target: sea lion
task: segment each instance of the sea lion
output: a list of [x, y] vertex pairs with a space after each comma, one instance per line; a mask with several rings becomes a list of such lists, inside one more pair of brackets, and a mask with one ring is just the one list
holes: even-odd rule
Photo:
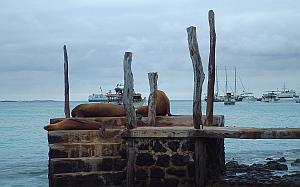
[[[156, 93], [156, 115], [159, 116], [167, 116], [165, 115], [171, 116], [170, 109], [170, 103], [169, 99], [166, 94], [162, 91], [161, 90], [157, 90]], [[148, 106], [144, 106], [138, 109], [137, 109], [136, 113], [137, 115], [148, 116]], [[149, 103], [149, 98], [148, 100], [148, 105]]]
[[121, 129], [125, 128], [126, 122], [126, 118], [113, 118], [115, 117], [109, 118], [110, 117], [106, 118], [67, 118], [60, 121], [56, 123], [45, 126], [44, 129], [48, 131], [65, 130], [96, 130], [110, 128], [117, 129]]
[[91, 104], [81, 104], [75, 107], [72, 111], [72, 117], [118, 117], [125, 116], [126, 114], [124, 107], [121, 105], [110, 104], [104, 103], [95, 103]]

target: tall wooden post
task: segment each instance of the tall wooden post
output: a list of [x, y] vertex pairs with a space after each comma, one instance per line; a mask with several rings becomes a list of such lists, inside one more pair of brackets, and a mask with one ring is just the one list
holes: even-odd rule
[[[131, 68], [132, 57], [132, 53], [130, 52], [125, 52], [123, 64], [124, 66], [124, 83], [123, 102], [126, 113], [127, 123], [127, 127], [128, 129], [132, 129], [136, 127], [136, 115], [135, 110], [133, 104], [133, 95], [134, 91], [133, 87], [134, 83], [133, 76]], [[127, 174], [126, 183], [127, 187], [131, 187], [134, 186], [134, 170], [135, 154], [135, 150], [133, 140], [129, 140], [131, 141], [128, 141], [128, 155], [127, 170]]]
[[194, 84], [193, 105], [193, 120], [194, 128], [198, 129], [203, 128], [202, 117], [201, 99], [203, 82], [204, 82], [205, 76], [199, 51], [197, 39], [196, 34], [196, 27], [191, 26], [187, 28], [188, 38], [188, 43], [189, 47], [190, 55], [192, 61], [194, 73]]
[[210, 48], [209, 61], [208, 70], [209, 74], [208, 79], [207, 100], [206, 115], [206, 121], [205, 121], [207, 126], [211, 126], [213, 123], [213, 117], [214, 95], [215, 75], [215, 64], [216, 52], [215, 54], [216, 46], [216, 40], [215, 23], [214, 14], [213, 10], [209, 10], [208, 15], [210, 30]]
[[151, 72], [153, 73], [148, 73], [149, 84], [150, 86], [150, 90], [148, 114], [148, 122], [150, 126], [155, 126], [156, 114], [156, 98], [157, 84], [158, 76], [157, 72]]
[[[203, 129], [202, 118], [201, 98], [202, 92], [202, 87], [204, 80], [205, 76], [199, 51], [197, 39], [196, 34], [196, 27], [190, 26], [192, 27], [187, 28], [188, 38], [188, 40], [190, 55], [192, 61], [194, 73], [194, 84], [193, 107], [193, 124], [195, 129]], [[205, 145], [202, 140], [198, 139], [196, 139], [195, 144], [195, 161], [194, 159], [195, 165], [195, 186], [200, 187], [204, 187], [205, 183], [205, 175], [206, 177], [205, 166], [206, 152]]]
[[69, 87], [68, 70], [68, 57], [66, 45], [63, 46], [64, 54], [64, 80], [65, 96], [65, 101], [64, 110], [65, 116], [66, 118], [70, 118], [70, 109], [69, 92]]
[[130, 129], [135, 128], [136, 126], [136, 116], [135, 109], [133, 105], [133, 98], [134, 90], [133, 86], [134, 82], [133, 76], [131, 68], [132, 57], [132, 53], [130, 52], [125, 52], [124, 59], [124, 85], [123, 102], [126, 112], [127, 122], [128, 120], [127, 128]]

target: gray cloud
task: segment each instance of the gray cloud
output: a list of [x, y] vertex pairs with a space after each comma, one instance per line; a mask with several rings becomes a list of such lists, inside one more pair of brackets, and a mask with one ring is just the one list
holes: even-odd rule
[[219, 75], [220, 85], [224, 80], [224, 65], [228, 66], [232, 80], [232, 68], [237, 65], [238, 72], [247, 88], [260, 95], [262, 90], [281, 88], [284, 80], [289, 88], [299, 89], [300, 27], [297, 23], [300, 17], [299, 8], [300, 3], [296, 1], [281, 1], [267, 0], [262, 2], [257, 0], [247, 1], [182, 1], [176, 0], [171, 2], [151, 1], [147, 2], [137, 1], [101, 1], [91, 0], [85, 1], [73, 0], [63, 1], [29, 0], [25, 1], [9, 0], [1, 2], [0, 13], [0, 99], [63, 99], [63, 62], [62, 45], [67, 44], [69, 53], [70, 69], [71, 99], [76, 100], [86, 100], [88, 95], [97, 91], [100, 85], [106, 90], [111, 89], [123, 79], [122, 62], [124, 51], [133, 51], [133, 68], [136, 90], [147, 95], [148, 89], [147, 73], [156, 70], [159, 74], [159, 87], [167, 91], [172, 99], [191, 99], [193, 90], [193, 73], [188, 51], [186, 37], [186, 27], [193, 25], [197, 26], [198, 39], [205, 70], [207, 66], [209, 47], [207, 13], [209, 9], [214, 9], [216, 14], [217, 44], [217, 64], [220, 69]]

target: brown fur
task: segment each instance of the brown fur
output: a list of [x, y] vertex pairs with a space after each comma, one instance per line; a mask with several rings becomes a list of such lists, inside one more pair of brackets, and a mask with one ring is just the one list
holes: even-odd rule
[[72, 117], [117, 117], [124, 116], [126, 115], [124, 107], [121, 105], [110, 104], [98, 103], [95, 103], [91, 104], [81, 104], [75, 107], [72, 111]]
[[[170, 103], [169, 99], [166, 94], [162, 91], [161, 90], [157, 90], [156, 93], [156, 115], [158, 116], [162, 116], [171, 115], [170, 110]], [[148, 116], [148, 106], [144, 106], [138, 109], [137, 109], [136, 113], [139, 115], [146, 116]]]
[[48, 131], [65, 130], [96, 130], [108, 128], [118, 129], [121, 128], [125, 128], [126, 122], [126, 118], [116, 118], [112, 117], [110, 118], [68, 118], [58, 122], [54, 124], [50, 124], [44, 127], [44, 129]]

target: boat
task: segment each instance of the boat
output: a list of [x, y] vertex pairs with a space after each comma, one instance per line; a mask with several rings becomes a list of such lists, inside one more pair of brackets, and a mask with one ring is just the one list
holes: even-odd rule
[[263, 95], [262, 97], [262, 101], [267, 102], [297, 102], [300, 98], [299, 94], [294, 90], [291, 89], [291, 90], [286, 89], [285, 84], [284, 82], [284, 85], [283, 90], [270, 91], [266, 91]]
[[265, 91], [262, 96], [262, 100], [260, 101], [265, 102], [277, 102], [279, 100], [277, 96], [278, 95], [278, 91]]
[[[234, 94], [230, 93], [232, 92], [227, 92], [228, 85], [227, 81], [228, 83], [227, 78], [227, 69], [225, 65], [225, 73], [226, 77], [225, 75], [226, 81], [225, 80], [226, 84], [226, 95], [224, 97], [224, 105], [235, 105], [235, 98]], [[236, 88], [236, 83], [235, 86]], [[236, 73], [235, 74], [236, 76]]]
[[90, 102], [108, 102], [108, 97], [102, 93], [102, 89], [100, 86], [100, 94], [95, 94], [89, 95], [88, 100]]
[[224, 105], [235, 105], [235, 98], [233, 94], [231, 93], [226, 93], [226, 95], [224, 97]]
[[251, 92], [242, 91], [244, 92], [236, 96], [236, 101], [248, 102], [252, 102], [257, 101], [257, 98], [255, 98], [253, 93]]
[[[224, 102], [224, 97], [223, 96], [219, 96], [219, 87], [218, 78], [217, 74], [218, 76], [217, 71], [217, 66], [216, 68], [216, 91], [214, 97], [213, 102]], [[206, 95], [205, 100], [207, 103], [207, 97]]]
[[[99, 94], [93, 94], [89, 96], [89, 102], [94, 102], [109, 103], [113, 104], [122, 105], [123, 103], [123, 94], [124, 86], [121, 84], [117, 84], [114, 90], [116, 92], [112, 92], [110, 89], [107, 94], [102, 94], [102, 90], [100, 87], [101, 93]], [[133, 104], [135, 108], [136, 109], [141, 107], [145, 105], [146, 101], [146, 97], [142, 98], [142, 95], [139, 93], [135, 93], [134, 91], [133, 100]]]
[[298, 98], [299, 100], [299, 95], [297, 94], [295, 90], [287, 90], [284, 82], [283, 90], [279, 91], [277, 95], [277, 96], [279, 100], [279, 102], [297, 102]]

